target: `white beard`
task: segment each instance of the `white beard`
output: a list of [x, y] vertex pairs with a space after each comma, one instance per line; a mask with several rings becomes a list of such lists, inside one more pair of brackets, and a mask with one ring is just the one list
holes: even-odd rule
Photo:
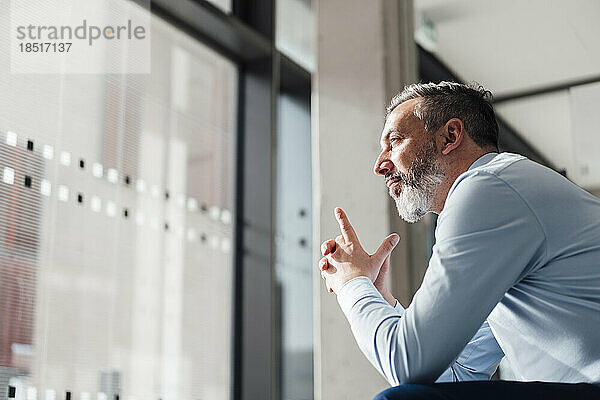
[[394, 198], [398, 212], [402, 219], [410, 223], [417, 222], [427, 214], [431, 210], [434, 196], [439, 186], [442, 183], [444, 176], [443, 172], [436, 161], [433, 161], [432, 172], [421, 177], [415, 186], [409, 186], [402, 182], [400, 191], [390, 189], [390, 195]]

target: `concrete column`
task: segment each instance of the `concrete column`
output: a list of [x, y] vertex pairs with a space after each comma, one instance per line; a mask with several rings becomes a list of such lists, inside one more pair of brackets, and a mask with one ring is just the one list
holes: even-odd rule
[[[346, 210], [366, 251], [373, 252], [392, 229], [405, 236], [405, 227], [397, 222], [383, 179], [374, 176], [372, 170], [379, 151], [379, 136], [384, 123], [385, 107], [392, 94], [414, 78], [414, 43], [412, 39], [412, 2], [401, 0], [374, 0], [367, 3], [359, 0], [316, 0], [317, 32], [317, 55], [316, 70], [313, 76], [313, 143], [314, 233], [315, 265], [320, 257], [318, 251], [322, 242], [339, 234], [339, 229], [333, 215], [333, 207], [340, 206]], [[367, 361], [357, 346], [345, 317], [338, 306], [335, 295], [327, 293], [316, 267], [314, 271], [315, 303], [315, 400], [369, 399], [388, 386], [385, 381]], [[408, 280], [403, 278], [407, 270], [407, 251], [401, 248], [397, 252], [404, 254], [394, 260], [396, 286], [408, 293]]]

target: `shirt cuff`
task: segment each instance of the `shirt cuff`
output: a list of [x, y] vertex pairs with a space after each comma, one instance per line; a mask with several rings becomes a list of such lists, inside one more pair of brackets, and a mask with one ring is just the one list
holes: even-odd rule
[[346, 316], [349, 316], [352, 308], [358, 301], [366, 297], [373, 296], [381, 299], [384, 303], [389, 305], [374, 286], [371, 280], [365, 276], [361, 276], [352, 279], [345, 283], [341, 288], [337, 296], [338, 303]]

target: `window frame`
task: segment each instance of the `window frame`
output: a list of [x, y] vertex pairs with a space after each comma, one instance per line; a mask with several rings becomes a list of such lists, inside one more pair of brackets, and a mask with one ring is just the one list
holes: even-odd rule
[[286, 91], [310, 106], [311, 74], [275, 47], [275, 0], [232, 0], [232, 13], [227, 13], [205, 0], [151, 0], [151, 12], [165, 20], [235, 63], [238, 69], [237, 131], [235, 141], [235, 176], [233, 220], [234, 235], [233, 258], [234, 262], [231, 379], [230, 399], [234, 400], [275, 399], [280, 397], [280, 375], [276, 368], [280, 357], [279, 300], [275, 279], [274, 230], [275, 174], [278, 97], [280, 92]]

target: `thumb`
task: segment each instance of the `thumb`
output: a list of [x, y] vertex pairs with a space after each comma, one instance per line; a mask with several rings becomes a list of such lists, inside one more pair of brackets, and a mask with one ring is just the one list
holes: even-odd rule
[[387, 258], [399, 242], [400, 236], [394, 233], [385, 238], [382, 243], [377, 250], [373, 255], [378, 262], [381, 263]]

